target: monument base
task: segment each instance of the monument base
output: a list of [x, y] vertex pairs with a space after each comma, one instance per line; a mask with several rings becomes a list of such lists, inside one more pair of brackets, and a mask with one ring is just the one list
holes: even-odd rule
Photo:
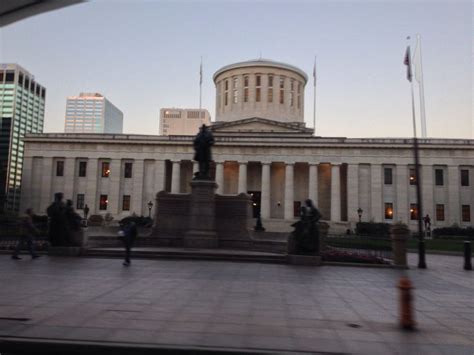
[[320, 266], [322, 263], [321, 256], [317, 255], [304, 255], [288, 254], [287, 256], [289, 265], [290, 264], [297, 265], [316, 266]]
[[183, 241], [183, 246], [186, 248], [204, 248], [209, 249], [218, 247], [218, 242], [217, 237], [215, 233], [208, 233], [201, 231], [191, 231], [187, 232]]

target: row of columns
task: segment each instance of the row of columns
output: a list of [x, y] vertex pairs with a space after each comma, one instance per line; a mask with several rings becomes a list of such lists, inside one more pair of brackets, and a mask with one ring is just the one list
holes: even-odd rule
[[[284, 209], [284, 219], [294, 219], [294, 163], [286, 163], [285, 168]], [[271, 175], [271, 162], [262, 162], [261, 187], [261, 218], [270, 218], [270, 211], [271, 191], [270, 187]], [[339, 221], [341, 218], [340, 170], [340, 165], [332, 165], [331, 178], [331, 220]], [[309, 197], [317, 206], [318, 202], [318, 163], [312, 163], [309, 167]], [[180, 193], [181, 169], [181, 161], [172, 161], [171, 184], [171, 193]], [[239, 162], [238, 193], [247, 193], [247, 162]], [[217, 193], [222, 194], [224, 183], [224, 162], [215, 162], [216, 168], [215, 180], [218, 186]], [[193, 172], [197, 171], [197, 163], [193, 164]]]

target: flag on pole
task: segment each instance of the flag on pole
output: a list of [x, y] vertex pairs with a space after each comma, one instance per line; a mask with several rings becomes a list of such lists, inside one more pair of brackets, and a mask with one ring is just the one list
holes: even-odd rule
[[413, 63], [415, 75], [415, 78], [419, 84], [423, 79], [422, 67], [421, 56], [421, 44], [420, 37], [418, 34], [417, 39], [417, 41], [413, 57]]
[[407, 67], [407, 77], [408, 81], [412, 82], [412, 76], [411, 63], [410, 46], [407, 46], [407, 48], [404, 60], [404, 65], [408, 66]]
[[316, 79], [317, 81], [316, 72], [316, 57], [315, 55], [314, 63], [313, 72], [314, 86], [316, 86]]
[[203, 69], [202, 64], [202, 58], [201, 56], [200, 71], [200, 84], [202, 84]]

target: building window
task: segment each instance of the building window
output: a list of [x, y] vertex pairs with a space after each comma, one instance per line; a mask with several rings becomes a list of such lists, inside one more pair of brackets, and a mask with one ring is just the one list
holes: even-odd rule
[[416, 175], [416, 169], [412, 168], [410, 168], [409, 171], [409, 177], [410, 185], [416, 185], [416, 180], [417, 182]]
[[392, 168], [384, 168], [384, 184], [387, 185], [392, 185], [393, 183], [393, 181]]
[[233, 102], [235, 105], [238, 101], [238, 79], [239, 78], [235, 77], [233, 79]]
[[462, 221], [465, 222], [470, 222], [471, 220], [470, 205], [462, 205]]
[[85, 194], [77, 194], [76, 203], [76, 209], [80, 210], [84, 209]]
[[297, 108], [300, 109], [301, 105], [301, 94], [300, 96], [301, 89], [301, 85], [299, 82], [297, 85]]
[[445, 220], [444, 205], [445, 204], [437, 204], [436, 207], [436, 220], [439, 221], [443, 221]]
[[122, 208], [123, 211], [129, 211], [130, 209], [130, 200], [131, 196], [129, 195], [123, 195]]
[[435, 169], [435, 185], [438, 186], [443, 186], [444, 184], [443, 174], [443, 170], [441, 169]]
[[256, 96], [255, 98], [256, 102], [260, 102], [261, 100], [261, 77], [260, 75], [256, 75]]
[[463, 170], [465, 169], [461, 170], [461, 186], [469, 186], [469, 170]]
[[57, 161], [56, 164], [56, 176], [64, 176], [64, 161]]
[[249, 78], [248, 76], [244, 76], [244, 102], [248, 102], [249, 92], [248, 86], [249, 84]]
[[228, 104], [228, 91], [229, 85], [228, 80], [225, 80], [225, 86], [224, 101], [224, 105], [227, 106]]
[[280, 96], [279, 100], [280, 104], [283, 104], [284, 102], [284, 77], [280, 77], [279, 82], [280, 92]]
[[269, 76], [268, 77], [268, 86], [267, 101], [270, 103], [274, 102], [273, 101], [273, 76], [271, 75]]
[[87, 162], [83, 161], [80, 161], [79, 164], [79, 172], [78, 176], [81, 177], [86, 177], [87, 171]]
[[385, 203], [385, 219], [393, 219], [393, 203]]
[[109, 177], [110, 173], [110, 163], [108, 162], [102, 162], [102, 166], [101, 175], [103, 177]]
[[107, 210], [108, 202], [108, 195], [100, 195], [99, 208], [99, 210]]
[[290, 102], [290, 106], [291, 108], [294, 104], [294, 80], [291, 80], [290, 83], [290, 96], [289, 100]]
[[126, 162], [124, 168], [124, 178], [132, 178], [132, 175], [133, 163], [129, 162]]
[[416, 204], [410, 204], [410, 219], [413, 220], [418, 220], [418, 212], [419, 214], [418, 205]]

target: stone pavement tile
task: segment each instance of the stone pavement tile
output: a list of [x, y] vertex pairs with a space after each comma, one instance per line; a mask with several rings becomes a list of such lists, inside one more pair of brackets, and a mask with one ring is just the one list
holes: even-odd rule
[[21, 322], [12, 320], [0, 320], [0, 336], [4, 336], [13, 335], [18, 333], [24, 330], [30, 326], [25, 322]]
[[217, 312], [219, 313], [214, 313], [207, 319], [211, 322], [218, 322], [236, 324], [244, 324], [251, 323], [252, 319], [249, 315], [235, 314], [228, 314]]
[[73, 327], [75, 328], [70, 329], [72, 330], [63, 336], [68, 339], [80, 340], [97, 341], [101, 341], [105, 339], [117, 330], [111, 329], [91, 327]]
[[129, 330], [133, 329], [136, 330], [145, 330], [156, 331], [161, 330], [168, 323], [164, 321], [153, 320], [137, 319], [127, 319], [121, 321], [117, 323], [117, 328]]
[[337, 334], [340, 338], [345, 340], [364, 341], [383, 342], [384, 338], [376, 332], [371, 331], [367, 329], [368, 330], [348, 329], [337, 329], [336, 332]]
[[117, 329], [110, 334], [103, 340], [110, 341], [120, 342], [143, 343], [156, 343], [158, 337], [156, 331], [149, 330], [127, 329]]
[[332, 329], [312, 328], [307, 328], [293, 327], [295, 328], [291, 328], [291, 335], [295, 338], [311, 338], [332, 339], [337, 339], [338, 337], [337, 331]]
[[256, 325], [265, 325], [282, 326], [286, 326], [288, 325], [287, 318], [283, 316], [274, 317], [272, 316], [261, 317], [259, 316], [253, 315], [250, 317], [243, 317], [246, 323]]
[[212, 347], [219, 347], [239, 349], [244, 348], [245, 344], [246, 335], [228, 334], [207, 334], [202, 338], [200, 340], [200, 345]]
[[74, 327], [60, 326], [34, 325], [32, 325], [16, 333], [15, 336], [26, 337], [38, 338], [53, 339], [61, 339], [65, 337]]
[[0, 317], [25, 317], [24, 315], [30, 307], [25, 305], [0, 305]]
[[[423, 344], [401, 343], [392, 343], [390, 342], [386, 344], [391, 348], [390, 354], [403, 355], [445, 355], [439, 347], [439, 346], [428, 344]], [[454, 352], [448, 355], [462, 355]]]
[[201, 345], [202, 341], [208, 336], [204, 333], [188, 332], [179, 332], [161, 331], [156, 333], [155, 333], [153, 342], [160, 344], [178, 345], [193, 346], [197, 346]]
[[203, 332], [203, 331], [207, 324], [208, 323], [200, 322], [191, 322], [187, 321], [181, 322], [172, 321], [168, 321], [163, 324], [165, 325], [159, 330], [166, 332], [198, 332], [196, 333]]
[[248, 334], [249, 330], [248, 331], [248, 326], [246, 324], [226, 323], [222, 323], [218, 322], [220, 323], [212, 323], [207, 326], [205, 330], [205, 332], [212, 334], [216, 334], [237, 335], [244, 336]]
[[249, 335], [262, 336], [273, 336], [277, 337], [279, 336], [284, 337], [291, 336], [291, 329], [286, 326], [280, 326], [260, 324], [256, 325], [250, 324], [246, 326], [246, 330]]
[[350, 354], [350, 350], [347, 346], [342, 340], [338, 339], [309, 338], [294, 338], [295, 347], [298, 351], [315, 352], [325, 352], [346, 353]]
[[438, 332], [425, 332], [426, 338], [433, 344], [443, 344], [470, 345], [474, 346], [474, 339], [466, 336], [454, 333]]
[[290, 337], [276, 336], [260, 336], [250, 335], [244, 338], [244, 347], [251, 349], [267, 350], [288, 351], [293, 351], [299, 349], [297, 344], [294, 338]]
[[370, 341], [354, 340], [344, 340], [345, 347], [349, 350], [351, 354], [376, 355], [383, 355], [392, 354], [393, 350], [387, 343], [381, 342]]
[[443, 355], [470, 355], [474, 354], [474, 346], [453, 345], [437, 345], [437, 349], [441, 351]]
[[395, 343], [418, 344], [431, 344], [430, 339], [426, 335], [424, 331], [415, 331], [411, 332], [402, 330], [398, 330], [380, 331], [378, 333], [382, 338], [386, 342]]

